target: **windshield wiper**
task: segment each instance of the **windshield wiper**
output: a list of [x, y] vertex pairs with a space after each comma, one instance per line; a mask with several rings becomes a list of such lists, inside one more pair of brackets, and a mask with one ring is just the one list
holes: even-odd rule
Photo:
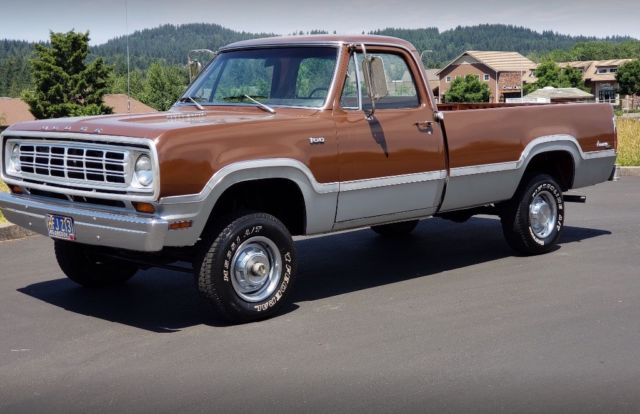
[[261, 109], [272, 114], [275, 114], [276, 112], [273, 108], [265, 104], [258, 101], [250, 96], [249, 96], [245, 94], [244, 97], [248, 99], [252, 102], [254, 103]]
[[194, 97], [190, 96], [186, 96], [179, 99], [179, 102], [190, 102], [194, 104], [199, 110], [203, 111], [205, 110], [203, 106], [194, 99]]

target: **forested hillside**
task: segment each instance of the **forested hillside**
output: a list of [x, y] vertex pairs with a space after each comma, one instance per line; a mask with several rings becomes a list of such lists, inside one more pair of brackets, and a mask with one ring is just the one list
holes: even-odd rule
[[[441, 32], [436, 28], [414, 29], [389, 28], [371, 32], [375, 34], [396, 36], [411, 41], [420, 50], [433, 50], [425, 54], [424, 61], [430, 67], [439, 67], [466, 50], [514, 50], [538, 60], [548, 56], [561, 60], [572, 60], [586, 56], [591, 59], [615, 57], [640, 57], [640, 41], [619, 37], [600, 39], [588, 37], [563, 35], [552, 32], [536, 32], [525, 28], [506, 25], [480, 25], [468, 27], [461, 27]], [[130, 35], [129, 40], [132, 68], [144, 71], [153, 63], [158, 61], [170, 65], [185, 65], [188, 50], [199, 48], [216, 49], [231, 42], [258, 37], [271, 36], [266, 33], [239, 32], [214, 24], [188, 24], [179, 26], [167, 25], [135, 32]], [[25, 41], [0, 40], [0, 96], [17, 96], [29, 85], [30, 75], [28, 60], [34, 45]], [[126, 72], [126, 37], [119, 37], [92, 48], [92, 57], [100, 56], [115, 67], [116, 76]]]
[[526, 56], [537, 57], [543, 56], [555, 50], [568, 50], [581, 43], [598, 41], [610, 45], [632, 40], [627, 37], [614, 37], [603, 39], [591, 37], [564, 35], [549, 31], [540, 33], [527, 28], [508, 25], [493, 25], [486, 24], [476, 26], [462, 27], [440, 32], [435, 28], [421, 29], [403, 29], [389, 28], [373, 32], [373, 34], [389, 35], [405, 39], [413, 43], [418, 50], [432, 50], [424, 56], [425, 63], [430, 67], [440, 67], [467, 50], [516, 51]]
[[[164, 25], [156, 28], [133, 32], [129, 39], [129, 44], [132, 68], [145, 69], [152, 63], [159, 59], [170, 65], [186, 64], [187, 54], [191, 49], [208, 49], [215, 50], [229, 43], [252, 38], [274, 36], [273, 34], [261, 33], [256, 34], [231, 30], [216, 24], [188, 24], [179, 26], [171, 25]], [[92, 53], [97, 56], [102, 56], [109, 62], [115, 64], [117, 72], [125, 69], [126, 43], [126, 37], [122, 36], [111, 40], [106, 43], [93, 48]]]

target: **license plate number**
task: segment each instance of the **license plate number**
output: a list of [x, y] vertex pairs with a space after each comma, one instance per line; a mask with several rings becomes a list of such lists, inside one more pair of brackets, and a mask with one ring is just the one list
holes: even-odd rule
[[47, 215], [47, 225], [49, 237], [59, 239], [75, 241], [76, 237], [74, 223], [73, 218], [65, 216], [55, 215]]

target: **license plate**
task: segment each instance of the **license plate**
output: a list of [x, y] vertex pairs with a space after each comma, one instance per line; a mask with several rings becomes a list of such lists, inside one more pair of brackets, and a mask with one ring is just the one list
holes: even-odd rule
[[74, 223], [73, 218], [65, 216], [55, 215], [51, 214], [47, 216], [47, 221], [48, 235], [53, 238], [73, 241], [77, 239], [76, 238]]

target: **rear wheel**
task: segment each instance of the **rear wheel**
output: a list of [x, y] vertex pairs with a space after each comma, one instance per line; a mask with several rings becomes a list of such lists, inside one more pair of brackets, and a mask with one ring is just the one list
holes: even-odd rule
[[502, 206], [501, 220], [504, 234], [509, 245], [518, 252], [525, 255], [534, 255], [548, 252], [553, 249], [562, 230], [565, 216], [564, 203], [560, 186], [551, 176], [544, 174], [538, 174], [524, 181], [512, 200]]
[[61, 269], [69, 279], [83, 286], [94, 288], [122, 284], [134, 276], [138, 269], [135, 265], [119, 260], [101, 256], [97, 253], [96, 249], [85, 245], [63, 241], [55, 240], [54, 245], [55, 256]]
[[405, 236], [411, 233], [416, 227], [419, 222], [418, 220], [413, 220], [409, 221], [388, 224], [382, 225], [372, 226], [371, 229], [375, 232], [382, 236], [389, 237], [396, 237]]
[[209, 301], [220, 315], [232, 322], [246, 322], [268, 318], [278, 312], [286, 302], [296, 273], [296, 261], [293, 241], [286, 227], [276, 217], [263, 213], [250, 213], [226, 221], [226, 225], [221, 232], [202, 242], [201, 250], [194, 266], [197, 287], [204, 298]]

